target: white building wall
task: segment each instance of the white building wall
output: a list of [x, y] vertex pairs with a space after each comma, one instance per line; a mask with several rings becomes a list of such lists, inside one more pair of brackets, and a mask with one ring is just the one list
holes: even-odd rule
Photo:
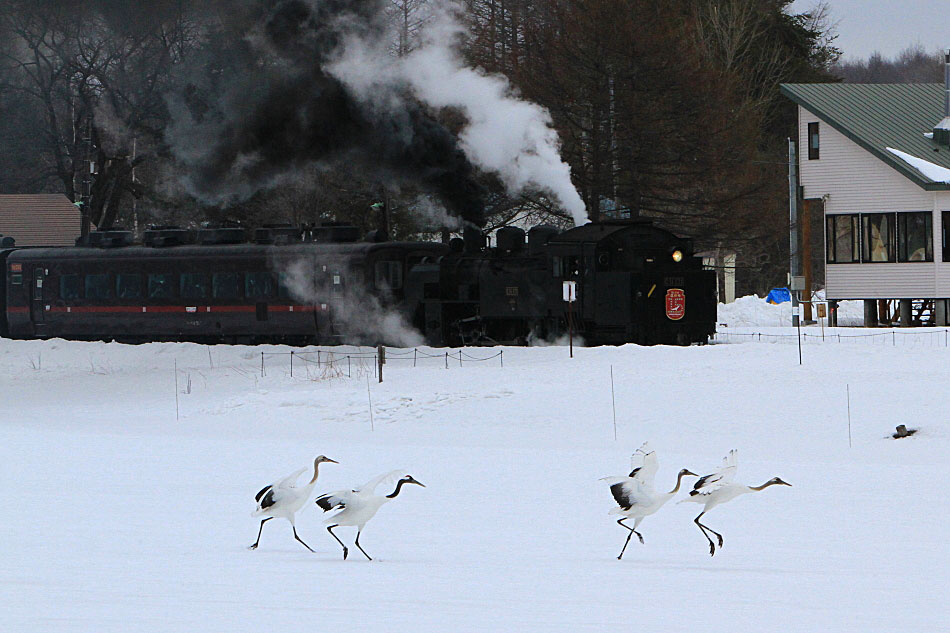
[[[950, 210], [950, 192], [931, 192], [924, 189], [849, 139], [812, 113], [799, 106], [799, 155], [800, 181], [806, 198], [824, 198], [824, 214], [917, 211], [930, 211], [934, 213], [933, 226], [935, 263], [915, 263], [826, 264], [826, 292], [829, 299], [882, 299], [950, 297], [950, 262], [942, 263], [940, 210]], [[820, 146], [818, 160], [808, 160], [808, 145], [807, 130], [809, 122], [819, 122]]]

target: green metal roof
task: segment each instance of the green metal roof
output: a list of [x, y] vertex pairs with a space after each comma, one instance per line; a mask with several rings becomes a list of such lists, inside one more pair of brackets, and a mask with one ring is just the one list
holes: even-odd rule
[[925, 136], [943, 119], [944, 84], [826, 84], [781, 84], [781, 92], [890, 166], [926, 190], [950, 190], [950, 183], [933, 181], [886, 149], [890, 147], [945, 168], [950, 168], [950, 147], [942, 146]]

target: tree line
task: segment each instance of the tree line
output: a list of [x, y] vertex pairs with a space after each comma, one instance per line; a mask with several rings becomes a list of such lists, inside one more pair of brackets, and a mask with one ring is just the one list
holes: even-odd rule
[[[779, 96], [778, 83], [848, 80], [880, 75], [887, 63], [840, 62], [824, 6], [796, 15], [787, 0], [461, 0], [462, 52], [472, 66], [504, 75], [518, 94], [547, 108], [562, 142], [562, 155], [592, 219], [649, 218], [678, 233], [693, 236], [701, 249], [737, 250], [741, 292], [762, 292], [784, 282], [787, 265], [787, 138], [795, 133], [795, 107]], [[249, 194], [208, 202], [181, 184], [189, 176], [169, 137], [177, 105], [208, 103], [215, 95], [195, 95], [194, 69], [211, 76], [225, 72], [230, 51], [255, 34], [228, 27], [234, 10], [292, 2], [319, 4], [316, 0], [151, 0], [1, 0], [0, 5], [0, 193], [60, 192], [82, 204], [95, 226], [141, 229], [150, 224], [244, 223], [347, 221], [369, 230], [376, 224], [380, 202], [389, 210], [390, 229], [397, 238], [444, 232], [438, 206], [423, 188], [403, 183], [397, 188], [340, 165], [312, 165]], [[568, 224], [567, 215], [539, 190], [511, 196], [495, 177], [483, 176], [488, 230], [516, 222]], [[436, 0], [385, 0], [390, 55], [403, 56], [420, 46]], [[450, 129], [458, 129], [460, 114], [449, 109], [431, 114]], [[908, 57], [901, 67], [908, 77], [925, 65]], [[333, 6], [347, 0], [319, 0]]]

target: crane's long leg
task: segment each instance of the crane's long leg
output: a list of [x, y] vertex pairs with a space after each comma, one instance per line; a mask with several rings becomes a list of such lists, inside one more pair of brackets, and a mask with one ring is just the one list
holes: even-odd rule
[[622, 522], [625, 521], [630, 517], [624, 517], [623, 519], [617, 520], [619, 524], [628, 529], [633, 533], [637, 534], [638, 537], [641, 544], [644, 544], [644, 540], [642, 536], [636, 529], [636, 527], [640, 520], [642, 520], [642, 517], [635, 522], [635, 526], [632, 528]]
[[618, 520], [617, 523], [628, 530], [629, 530], [628, 535], [620, 554], [617, 560], [621, 560], [627, 546], [633, 534], [636, 533], [639, 538], [641, 543], [643, 543], [642, 535], [633, 528], [622, 522], [626, 520], [626, 517]]
[[359, 542], [360, 531], [358, 531], [355, 541], [356, 545], [368, 560], [373, 560], [363, 549], [360, 545]]
[[338, 527], [338, 523], [327, 527], [327, 530], [336, 541], [340, 544], [343, 549], [343, 560], [346, 560], [348, 553], [348, 549], [338, 537], [332, 532], [332, 528]]
[[698, 521], [705, 514], [705, 510], [693, 520], [695, 522], [709, 542], [710, 546], [710, 554], [712, 557], [715, 553], [715, 547], [714, 543], [707, 532], [707, 530], [718, 537], [719, 546], [722, 547], [723, 540], [721, 535]]
[[274, 517], [269, 517], [262, 520], [260, 526], [259, 533], [257, 539], [254, 544], [250, 545], [248, 549], [254, 550], [258, 547], [261, 534], [264, 523], [272, 519]]
[[295, 526], [292, 526], [295, 539], [302, 544], [310, 551], [313, 553], [315, 553], [310, 546], [300, 539], [296, 532]]

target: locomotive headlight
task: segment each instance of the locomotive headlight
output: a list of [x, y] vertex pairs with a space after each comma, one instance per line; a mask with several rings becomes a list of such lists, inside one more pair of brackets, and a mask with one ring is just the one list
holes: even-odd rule
[[681, 261], [683, 258], [683, 254], [681, 250], [677, 249], [674, 249], [671, 254], [673, 261], [677, 263]]

